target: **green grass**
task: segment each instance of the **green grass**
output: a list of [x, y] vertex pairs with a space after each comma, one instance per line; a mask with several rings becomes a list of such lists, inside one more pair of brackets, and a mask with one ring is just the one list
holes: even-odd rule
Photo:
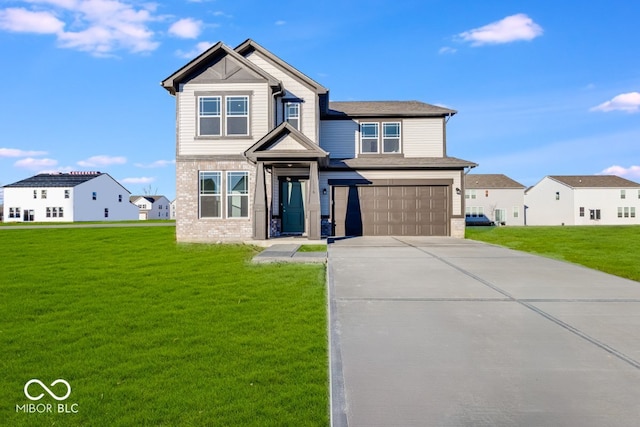
[[[17, 229], [0, 231], [0, 314], [0, 425], [183, 426], [319, 426], [328, 424], [328, 391], [325, 283], [324, 266], [295, 264], [253, 265], [248, 262], [260, 249], [245, 245], [175, 244], [173, 227], [54, 229]], [[67, 380], [73, 389], [65, 404], [77, 403], [78, 414], [27, 414], [16, 411], [16, 406], [29, 403], [22, 390], [26, 382], [35, 377], [48, 384], [59, 378]], [[47, 394], [39, 403], [58, 404]], [[43, 391], [33, 384], [32, 395]], [[65, 387], [58, 384], [60, 395]]]
[[529, 227], [473, 227], [467, 228], [466, 237], [472, 239], [500, 245], [519, 250], [533, 253], [582, 265], [633, 280], [640, 281], [640, 226], [605, 226]]
[[327, 245], [325, 244], [310, 244], [306, 245], [301, 245], [299, 249], [298, 248], [298, 252], [327, 252]]
[[161, 219], [150, 219], [148, 220], [134, 220], [112, 221], [87, 221], [65, 222], [22, 222], [24, 221], [16, 222], [0, 222], [0, 227], [7, 226], [45, 226], [68, 225], [76, 225], [99, 224], [126, 224], [163, 223], [170, 223], [175, 224], [175, 220]]

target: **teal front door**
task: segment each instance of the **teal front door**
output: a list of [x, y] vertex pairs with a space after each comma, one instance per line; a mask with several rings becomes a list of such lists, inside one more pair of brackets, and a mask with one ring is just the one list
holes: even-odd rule
[[304, 233], [305, 223], [305, 211], [304, 207], [305, 193], [305, 182], [295, 179], [283, 181], [281, 183], [282, 233]]

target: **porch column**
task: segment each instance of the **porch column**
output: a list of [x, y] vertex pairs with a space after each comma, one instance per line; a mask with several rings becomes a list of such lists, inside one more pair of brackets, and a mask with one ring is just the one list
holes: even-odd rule
[[309, 186], [307, 206], [308, 206], [308, 239], [313, 240], [317, 240], [321, 239], [321, 216], [319, 186], [318, 164], [316, 160], [310, 163], [309, 178]]
[[256, 182], [254, 195], [253, 212], [253, 238], [257, 240], [262, 240], [267, 239], [268, 235], [267, 230], [268, 230], [267, 203], [264, 162], [258, 161], [256, 167]]

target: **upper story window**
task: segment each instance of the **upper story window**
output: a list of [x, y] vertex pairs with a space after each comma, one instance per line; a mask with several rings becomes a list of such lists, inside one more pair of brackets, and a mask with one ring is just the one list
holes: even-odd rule
[[198, 96], [198, 110], [197, 135], [205, 137], [238, 136], [249, 136], [250, 95], [228, 95], [204, 94]]
[[471, 190], [465, 190], [465, 199], [476, 199], [477, 196], [476, 191], [475, 189]]
[[626, 199], [626, 190], [622, 189], [621, 191], [620, 189], [620, 198], [622, 199]]
[[36, 199], [37, 199], [37, 190], [33, 190], [33, 198]]
[[361, 123], [360, 128], [360, 153], [366, 153], [376, 154], [401, 153], [401, 130], [399, 122], [384, 122], [382, 123]]
[[41, 199], [46, 199], [47, 197], [47, 191], [48, 190], [44, 189], [42, 190], [41, 191]]
[[298, 130], [300, 130], [300, 103], [296, 102], [286, 102], [284, 108], [284, 117], [286, 121]]
[[69, 199], [70, 197], [70, 190], [66, 189], [64, 191], [64, 197], [65, 199]]
[[226, 120], [226, 135], [249, 135], [249, 96], [230, 96], [226, 98], [226, 111], [227, 115]]
[[92, 200], [97, 200], [97, 192], [92, 192]]

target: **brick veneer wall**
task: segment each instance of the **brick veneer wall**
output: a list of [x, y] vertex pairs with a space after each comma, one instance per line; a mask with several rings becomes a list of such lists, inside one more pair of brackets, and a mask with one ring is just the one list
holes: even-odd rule
[[[176, 238], [178, 242], [226, 242], [250, 240], [252, 236], [253, 195], [255, 187], [255, 166], [244, 160], [227, 160], [177, 159], [176, 164]], [[226, 219], [226, 181], [223, 176], [223, 188], [222, 197], [223, 218], [199, 218], [199, 171], [222, 171], [223, 175], [228, 171], [249, 171], [249, 218], [240, 218]]]
[[460, 238], [464, 238], [465, 236], [465, 219], [463, 218], [452, 218], [451, 221], [451, 237]]

